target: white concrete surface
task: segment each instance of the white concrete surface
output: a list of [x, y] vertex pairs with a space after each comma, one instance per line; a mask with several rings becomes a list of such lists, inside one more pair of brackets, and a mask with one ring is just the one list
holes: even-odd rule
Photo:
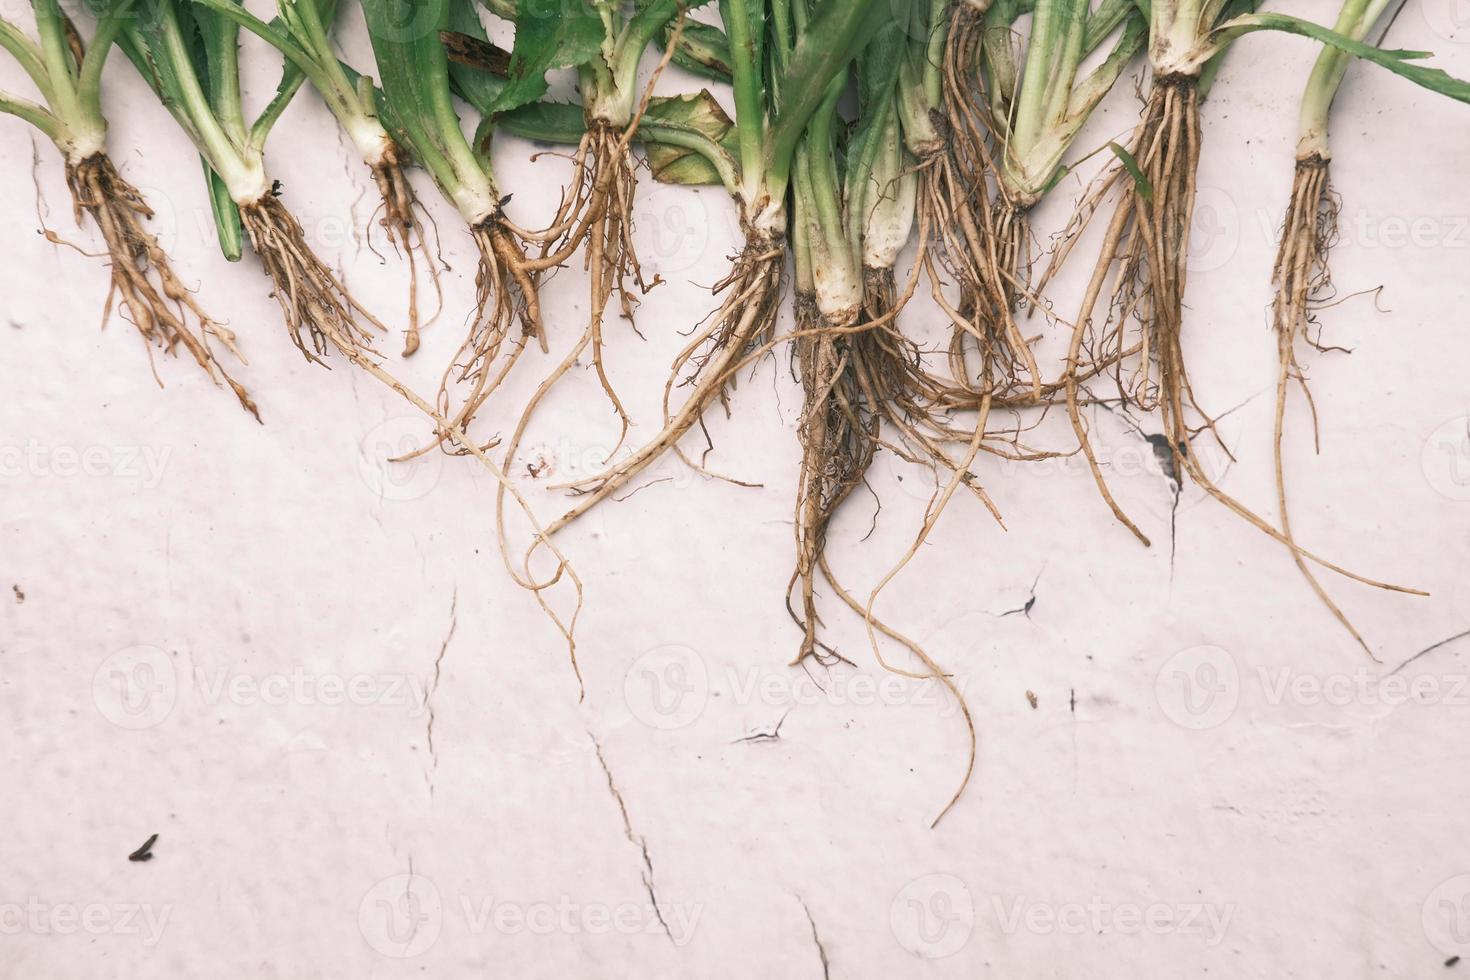
[[[1314, 456], [1303, 404], [1291, 407], [1290, 470], [1300, 539], [1357, 569], [1434, 593], [1419, 600], [1325, 579], [1383, 661], [1371, 663], [1310, 593], [1282, 549], [1186, 487], [1170, 551], [1171, 492], [1137, 434], [1106, 414], [1095, 421], [1116, 492], [1159, 544], [1144, 550], [1104, 510], [1082, 465], [980, 466], [1009, 530], [958, 498], [920, 556], [879, 599], [880, 613], [925, 643], [966, 689], [981, 738], [970, 792], [936, 830], [928, 825], [961, 776], [968, 742], [952, 701], [879, 668], [860, 625], [829, 602], [831, 633], [859, 667], [809, 675], [786, 667], [799, 640], [781, 605], [790, 566], [797, 394], [783, 358], [741, 384], [733, 420], [712, 419], [718, 468], [764, 487], [708, 483], [667, 462], [653, 485], [568, 531], [563, 542], [587, 587], [578, 640], [587, 696], [580, 703], [563, 645], [529, 596], [510, 583], [494, 550], [492, 480], [467, 461], [437, 457], [385, 472], [382, 457], [426, 430], [403, 404], [340, 362], [329, 372], [305, 363], [286, 339], [257, 263], [229, 267], [213, 248], [195, 155], [120, 57], [108, 67], [115, 160], [152, 200], [178, 267], [242, 336], [262, 427], [184, 362], [160, 363], [157, 388], [135, 332], [117, 319], [98, 331], [106, 277], [96, 262], [37, 236], [30, 141], [19, 121], [4, 122], [0, 439], [0, 776], [7, 788], [0, 845], [0, 977], [852, 977], [1454, 977], [1445, 960], [1470, 952], [1469, 639], [1445, 645], [1383, 680], [1421, 650], [1470, 628], [1470, 450], [1467, 434], [1470, 111], [1378, 71], [1354, 67], [1341, 96], [1334, 173], [1345, 220], [1333, 267], [1343, 293], [1384, 287], [1326, 312], [1327, 337], [1354, 353], [1310, 358], [1323, 444]], [[1230, 414], [1228, 488], [1268, 512], [1274, 342], [1266, 320], [1273, 241], [1291, 175], [1295, 101], [1315, 48], [1298, 38], [1246, 39], [1204, 109], [1207, 141], [1187, 337], [1201, 399]], [[611, 320], [609, 365], [646, 438], [666, 369], [737, 242], [724, 195], [644, 186], [638, 208], [640, 247], [664, 279], [631, 330]], [[283, 119], [269, 160], [291, 206], [373, 309], [402, 320], [404, 268], [362, 247], [373, 196], [326, 113], [308, 94]], [[543, 484], [587, 464], [616, 432], [588, 370], [558, 390], [512, 471], [545, 517], [566, 504]], [[885, 506], [870, 537], [871, 500], [855, 499], [835, 530], [831, 553], [864, 596], [916, 531], [929, 478], [885, 456], [871, 479]], [[470, 250], [449, 209], [416, 177], [444, 236], [449, 305], [415, 360], [392, 367], [427, 393], [458, 342], [472, 294]], [[1470, 76], [1470, 28], [1450, 0], [1411, 0], [1389, 40]], [[496, 160], [526, 222], [543, 216], [567, 168], [504, 138]], [[553, 340], [564, 349], [586, 312], [585, 276], [569, 267], [546, 290]], [[56, 153], [41, 144], [35, 169], [48, 225], [78, 242]], [[485, 417], [503, 432], [551, 359], [535, 354]], [[1125, 86], [1084, 136], [1090, 146], [1125, 134], [1138, 104]], [[260, 45], [246, 43], [254, 101], [273, 86]], [[1056, 289], [1059, 310], [1075, 305], [1081, 262]], [[1066, 449], [1071, 433], [1054, 418], [1034, 441]], [[1043, 233], [1063, 222], [1066, 193], [1039, 217]], [[126, 859], [153, 832], [160, 835], [150, 863]], [[1329, 20], [1333, 5], [1313, 0], [1291, 10]], [[366, 40], [354, 22], [347, 47], [361, 62]], [[555, 463], [538, 481], [524, 465], [542, 457]]]

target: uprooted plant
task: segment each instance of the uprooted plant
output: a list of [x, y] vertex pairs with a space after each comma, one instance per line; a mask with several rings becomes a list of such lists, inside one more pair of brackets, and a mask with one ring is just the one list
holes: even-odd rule
[[[1139, 367], [1130, 378], [1116, 377], [1124, 402], [1145, 411], [1157, 411], [1178, 473], [1185, 475], [1238, 516], [1288, 547], [1295, 555], [1363, 583], [1403, 593], [1415, 591], [1364, 578], [1309, 552], [1220, 488], [1200, 464], [1191, 440], [1206, 432], [1228, 453], [1211, 417], [1198, 405], [1181, 346], [1189, 239], [1201, 146], [1199, 90], [1202, 75], [1240, 35], [1261, 30], [1287, 31], [1325, 43], [1349, 56], [1367, 59], [1428, 89], [1470, 102], [1470, 86], [1433, 69], [1412, 63], [1421, 53], [1383, 50], [1298, 18], [1272, 13], [1234, 13], [1220, 0], [1155, 0], [1150, 6], [1150, 63], [1153, 74], [1152, 92], [1128, 148], [1116, 148], [1127, 178], [1116, 182], [1122, 192], [1104, 238], [1101, 254], [1076, 320], [1068, 355], [1067, 396], [1069, 415], [1100, 491], [1116, 517], [1147, 545], [1149, 539], [1123, 511], [1108, 489], [1077, 406], [1084, 344], [1122, 355], [1131, 323], [1139, 331]], [[1092, 313], [1110, 275], [1115, 281], [1100, 338], [1092, 328]], [[1333, 613], [1352, 631], [1343, 614], [1329, 601]]]
[[[464, 85], [473, 103], [483, 103], [485, 118], [491, 118], [508, 99], [515, 104], [546, 93], [545, 69], [565, 64], [576, 66], [583, 100], [580, 113], [581, 134], [572, 157], [574, 172], [548, 233], [560, 237], [551, 248], [563, 254], [585, 245], [590, 284], [589, 315], [584, 332], [534, 392], [522, 412], [504, 453], [509, 467], [541, 403], [590, 348], [593, 370], [621, 425], [614, 454], [625, 438], [631, 421], [608, 376], [604, 362], [604, 312], [615, 291], [619, 295], [622, 315], [631, 322], [637, 300], [630, 291], [630, 277], [644, 295], [658, 282], [646, 281], [634, 250], [632, 212], [639, 165], [631, 147], [650, 105], [657, 71], [639, 100], [638, 65], [655, 36], [672, 20], [682, 20], [683, 10], [675, 0], [649, 0], [630, 17], [610, 6], [588, 2], [552, 9], [540, 0], [518, 0], [516, 37], [507, 72], [512, 78], [493, 99], [484, 100], [474, 94], [485, 87], [484, 80]], [[521, 131], [533, 113], [565, 116], [570, 106], [527, 104], [517, 107], [510, 125]], [[679, 35], [677, 24], [672, 42], [676, 51]]]
[[76, 221], [88, 214], [103, 239], [112, 277], [103, 319], [110, 317], [114, 296], [119, 297], [129, 319], [146, 342], [174, 355], [182, 346], [212, 380], [224, 379], [244, 408], [259, 420], [258, 409], [245, 388], [228, 374], [209, 345], [212, 337], [243, 362], [232, 331], [209, 317], [174, 271], [168, 255], [142, 223], [154, 214], [140, 192], [121, 175], [106, 152], [107, 123], [101, 105], [104, 63], [117, 37], [135, 15], [130, 0], [115, 0], [102, 10], [91, 43], [86, 46], [76, 28], [55, 0], [32, 0], [39, 43], [8, 21], [0, 20], [0, 46], [12, 56], [38, 90], [42, 102], [0, 93], [0, 110], [32, 123], [54, 143], [63, 156]]
[[[382, 120], [394, 138], [429, 175], [465, 221], [477, 249], [476, 302], [468, 335], [445, 374], [438, 398], [440, 412], [465, 430], [519, 359], [531, 338], [546, 348], [538, 292], [539, 276], [563, 262], [571, 250], [561, 249], [552, 254], [548, 247], [559, 235], [522, 229], [503, 210], [507, 199], [496, 183], [489, 152], [494, 115], [486, 117], [472, 147], [453, 103], [449, 59], [441, 36], [453, 25], [457, 0], [366, 0], [363, 4], [380, 78]], [[535, 99], [535, 90], [502, 81], [498, 111], [510, 110], [519, 99]], [[539, 255], [528, 256], [527, 245], [543, 245]], [[418, 452], [425, 452], [443, 443], [442, 435]], [[501, 352], [508, 339], [512, 348], [501, 364]]]
[[271, 129], [306, 78], [300, 71], [288, 67], [276, 92], [253, 123], [246, 122], [239, 76], [238, 23], [213, 7], [182, 0], [151, 0], [147, 18], [127, 25], [118, 42], [202, 155], [222, 251], [231, 261], [241, 258], [245, 236], [262, 262], [294, 342], [308, 359], [318, 360], [331, 348], [356, 351], [367, 349], [370, 329], [385, 329], [354, 298], [332, 270], [313, 251], [300, 224], [278, 196], [265, 168], [264, 147]]
[[[361, 75], [338, 59], [329, 34], [338, 8], [337, 0], [277, 0], [278, 17], [267, 25], [232, 0], [194, 0], [248, 30], [281, 52], [287, 60], [287, 73], [299, 73], [309, 79], [369, 169], [380, 196], [381, 222], [391, 244], [407, 256], [410, 276], [408, 306], [409, 322], [404, 335], [404, 356], [412, 355], [420, 345], [420, 325], [418, 259], [427, 248], [418, 202], [404, 171], [408, 162], [406, 150], [393, 139], [379, 118], [380, 95], [371, 78]], [[438, 266], [432, 257], [423, 256], [440, 307], [443, 299]]]
[[[272, 126], [307, 76], [289, 69], [275, 95], [253, 124], [246, 124], [238, 71], [238, 20], [192, 0], [156, 0], [147, 20], [129, 24], [119, 42], [196, 146], [204, 160], [221, 246], [228, 257], [239, 259], [243, 251], [242, 230], [267, 272], [293, 341], [309, 360], [319, 362], [332, 349], [423, 413], [437, 438], [476, 458], [501, 486], [510, 485], [505, 475], [457, 420], [426, 401], [381, 367], [369, 342], [368, 328], [386, 329], [367, 313], [308, 244], [302, 226], [278, 198], [265, 171], [264, 144]], [[556, 564], [552, 571], [540, 579], [506, 561], [506, 568], [518, 584], [530, 591], [566, 640], [579, 685], [574, 636], [583, 587], [566, 558], [548, 537], [513, 485], [508, 487]], [[576, 608], [566, 620], [552, 608], [543, 593], [566, 579], [576, 593]], [[430, 33], [434, 46], [439, 44], [437, 33]]]
[[[1013, 309], [1031, 300], [1033, 247], [1029, 216], [1032, 210], [1068, 171], [1063, 161], [1090, 116], [1140, 50], [1147, 30], [1146, 20], [1130, 0], [1107, 0], [1094, 11], [1087, 0], [1036, 0], [1023, 6], [1020, 0], [997, 0], [986, 14], [983, 53], [984, 93], [988, 101], [987, 123], [993, 134], [998, 194], [993, 208], [994, 250], [999, 276]], [[1102, 62], [1079, 78], [1082, 61], [1112, 38], [1112, 47]], [[1022, 41], [1013, 24], [1027, 7], [1033, 17], [1029, 35]]]
[[[920, 265], [926, 272], [934, 299], [951, 321], [950, 373], [955, 383], [975, 400], [983, 396], [1037, 400], [1041, 393], [1041, 381], [1035, 358], [1013, 315], [1008, 282], [998, 261], [991, 194], [987, 179], [993, 171], [985, 106], [979, 84], [985, 34], [983, 14], [989, 5], [968, 0], [929, 0], [906, 5], [909, 36], [925, 41], [911, 49], [902, 66], [899, 88], [904, 138], [917, 163], [919, 224], [933, 232], [920, 242]], [[946, 294], [951, 280], [959, 293], [955, 303]]]
[[632, 211], [639, 168], [631, 147], [650, 101], [651, 85], [640, 87], [638, 71], [644, 54], [656, 37], [674, 22], [673, 50], [677, 50], [686, 5], [679, 0], [643, 0], [629, 13], [616, 4], [586, 0], [566, 4], [535, 0], [516, 0], [515, 43], [510, 62], [511, 80], [488, 113], [497, 113], [509, 98], [512, 106], [546, 94], [545, 68], [575, 66], [580, 85], [583, 133], [572, 156], [573, 176], [548, 231], [561, 236], [554, 248], [565, 251], [585, 245], [590, 284], [588, 327], [523, 413], [518, 430], [523, 432], [545, 393], [590, 346], [594, 369], [620, 424], [619, 446], [631, 422], [607, 375], [603, 359], [603, 315], [616, 291], [623, 316], [631, 321], [637, 301], [629, 282], [644, 296], [657, 283], [646, 280], [634, 248]]
[[[1330, 109], [1352, 58], [1340, 49], [1326, 45], [1315, 63], [1302, 98], [1293, 184], [1281, 231], [1273, 272], [1274, 298], [1271, 311], [1279, 353], [1274, 424], [1273, 450], [1278, 512], [1283, 536], [1294, 543], [1287, 498], [1282, 445], [1289, 388], [1294, 381], [1306, 397], [1316, 435], [1316, 410], [1297, 351], [1303, 342], [1319, 350], [1327, 349], [1309, 333], [1315, 321], [1314, 304], [1332, 290], [1328, 255], [1337, 238], [1338, 202], [1331, 188], [1329, 135]], [[1335, 32], [1361, 42], [1402, 0], [1347, 0], [1334, 27]], [[1363, 646], [1367, 645], [1325, 590], [1298, 550], [1292, 547], [1293, 560], [1314, 591]]]
[[[635, 452], [596, 475], [568, 486], [583, 492], [575, 506], [548, 527], [553, 532], [568, 525], [624, 485], [679, 442], [713, 404], [725, 398], [739, 365], [771, 339], [783, 290], [783, 274], [787, 253], [787, 199], [796, 148], [807, 123], [823, 102], [831, 80], [843, 71], [883, 22], [884, 7], [859, 0], [821, 0], [812, 10], [807, 31], [798, 39], [792, 36], [794, 17], [791, 0], [721, 0], [721, 17], [730, 45], [737, 115], [732, 131], [723, 137], [712, 135], [707, 124], [716, 117], [706, 97], [675, 101], [674, 108], [693, 107], [700, 121], [685, 120], [677, 110], [640, 124], [643, 139], [669, 149], [675, 156], [664, 163], [671, 172], [685, 166], [718, 179], [736, 200], [746, 242], [729, 275], [714, 288], [726, 297], [720, 308], [677, 356], [664, 392], [665, 422], [659, 434]], [[673, 390], [683, 382], [690, 392], [678, 409], [670, 407]]]

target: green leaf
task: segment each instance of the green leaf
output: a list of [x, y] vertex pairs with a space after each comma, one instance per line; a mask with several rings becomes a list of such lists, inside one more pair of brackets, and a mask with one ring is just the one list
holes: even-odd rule
[[461, 205], [469, 194], [482, 202], [499, 194], [492, 188], [487, 159], [475, 156], [465, 136], [451, 96], [450, 65], [439, 33], [447, 29], [454, 4], [447, 0], [361, 0], [375, 55], [382, 95], [379, 101], [380, 118], [397, 140], [408, 148], [418, 164], [428, 170], [443, 193]]
[[766, 150], [767, 169], [784, 173], [788, 171], [792, 155], [803, 130], [825, 97], [828, 83], [848, 66], [887, 23], [892, 23], [894, 13], [889, 4], [860, 0], [822, 0], [815, 8], [807, 29], [797, 43], [787, 68], [775, 87], [783, 94], [783, 102], [769, 132]]
[[[492, 46], [472, 0], [451, 0], [447, 33], [454, 39], [444, 44], [449, 57], [449, 77], [455, 92], [484, 116], [491, 115], [506, 83], [505, 76], [510, 66], [501, 59], [502, 49]], [[497, 73], [493, 68], [503, 69]]]
[[[655, 133], [660, 125], [684, 129], [699, 133], [717, 144], [725, 144], [733, 133], [734, 125], [716, 99], [706, 89], [698, 93], [651, 100], [645, 119]], [[693, 186], [722, 184], [719, 172], [708, 159], [693, 149], [648, 140], [643, 146], [653, 175], [658, 182]]]
[[[728, 84], [732, 82], [733, 74], [729, 42], [723, 31], [717, 27], [695, 21], [686, 17], [685, 22], [672, 58], [673, 64], [697, 76]], [[666, 48], [672, 37], [675, 25], [671, 23], [663, 28], [660, 39], [660, 48]]]
[[233, 139], [243, 145], [246, 135], [239, 75], [238, 50], [239, 25], [214, 10], [185, 0], [181, 9], [184, 24], [193, 23], [196, 43], [191, 48], [196, 73], [203, 82], [215, 115]]
[[219, 244], [224, 257], [231, 262], [239, 262], [243, 253], [243, 234], [240, 213], [225, 184], [206, 162], [202, 160], [207, 189]]
[[1149, 181], [1142, 171], [1133, 155], [1127, 150], [1116, 142], [1111, 142], [1107, 145], [1119, 159], [1130, 174], [1141, 197], [1148, 201], [1153, 201], [1153, 190]]
[[582, 106], [569, 103], [540, 101], [532, 103], [495, 117], [495, 128], [521, 137], [543, 143], [576, 146], [586, 133], [585, 115]]
[[1330, 45], [1351, 55], [1371, 62], [1434, 92], [1462, 102], [1470, 103], [1470, 83], [1457, 79], [1441, 70], [1410, 63], [1425, 56], [1422, 52], [1383, 49], [1357, 41], [1310, 21], [1279, 13], [1257, 13], [1242, 16], [1221, 24], [1212, 36], [1222, 47], [1242, 35], [1261, 30], [1273, 30], [1300, 35]]
[[546, 72], [583, 65], [599, 55], [604, 37], [603, 24], [591, 0], [518, 0], [515, 23], [515, 37], [507, 81], [491, 107], [492, 113], [505, 111], [534, 102], [548, 92]]
[[865, 185], [869, 178], [882, 141], [889, 135], [897, 108], [895, 99], [900, 71], [909, 44], [904, 26], [895, 21], [885, 26], [857, 59], [858, 99], [858, 115], [847, 147], [848, 167], [846, 182], [848, 198], [856, 199], [859, 193], [856, 189]]

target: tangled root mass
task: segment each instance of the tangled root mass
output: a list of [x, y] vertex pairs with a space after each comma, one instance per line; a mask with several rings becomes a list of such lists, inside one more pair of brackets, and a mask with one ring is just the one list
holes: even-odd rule
[[121, 176], [107, 155], [97, 154], [67, 167], [67, 178], [78, 222], [84, 212], [90, 216], [103, 237], [111, 264], [111, 286], [107, 304], [110, 311], [114, 296], [119, 296], [131, 322], [147, 342], [173, 355], [183, 347], [213, 381], [221, 377], [234, 393], [242, 407], [259, 421], [258, 408], [246, 389], [229, 375], [209, 346], [212, 337], [243, 363], [233, 332], [209, 317], [177, 276], [167, 255], [141, 222], [154, 214], [137, 189]]

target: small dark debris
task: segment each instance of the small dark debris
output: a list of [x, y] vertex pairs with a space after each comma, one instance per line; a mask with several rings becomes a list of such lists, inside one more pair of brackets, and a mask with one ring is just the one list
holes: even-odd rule
[[18, 584], [14, 584], [12, 588], [15, 598], [16, 604], [23, 604], [26, 599], [26, 593], [20, 588]]
[[1070, 711], [1075, 714], [1075, 710], [1077, 701], [1075, 689], [1071, 689], [1070, 694]]
[[278, 198], [282, 195], [283, 189], [282, 181], [278, 180], [273, 180], [270, 192], [272, 196]]
[[1460, 961], [1461, 957], [1458, 955], [1453, 955], [1444, 962], [1445, 967], [1453, 967]]
[[1039, 700], [1037, 695], [1032, 690], [1026, 690], [1026, 697], [1032, 709], [1034, 710], [1038, 708]]
[[136, 850], [128, 855], [128, 860], [132, 862], [145, 862], [150, 860], [155, 856], [151, 853], [151, 849], [158, 839], [158, 834], [154, 833]]
[[[1167, 478], [1176, 484], [1180, 483], [1176, 462], [1176, 457], [1169, 439], [1165, 434], [1147, 434], [1143, 437], [1152, 447], [1155, 457]], [[1180, 456], [1187, 455], [1187, 443], [1180, 442], [1179, 451]]]

